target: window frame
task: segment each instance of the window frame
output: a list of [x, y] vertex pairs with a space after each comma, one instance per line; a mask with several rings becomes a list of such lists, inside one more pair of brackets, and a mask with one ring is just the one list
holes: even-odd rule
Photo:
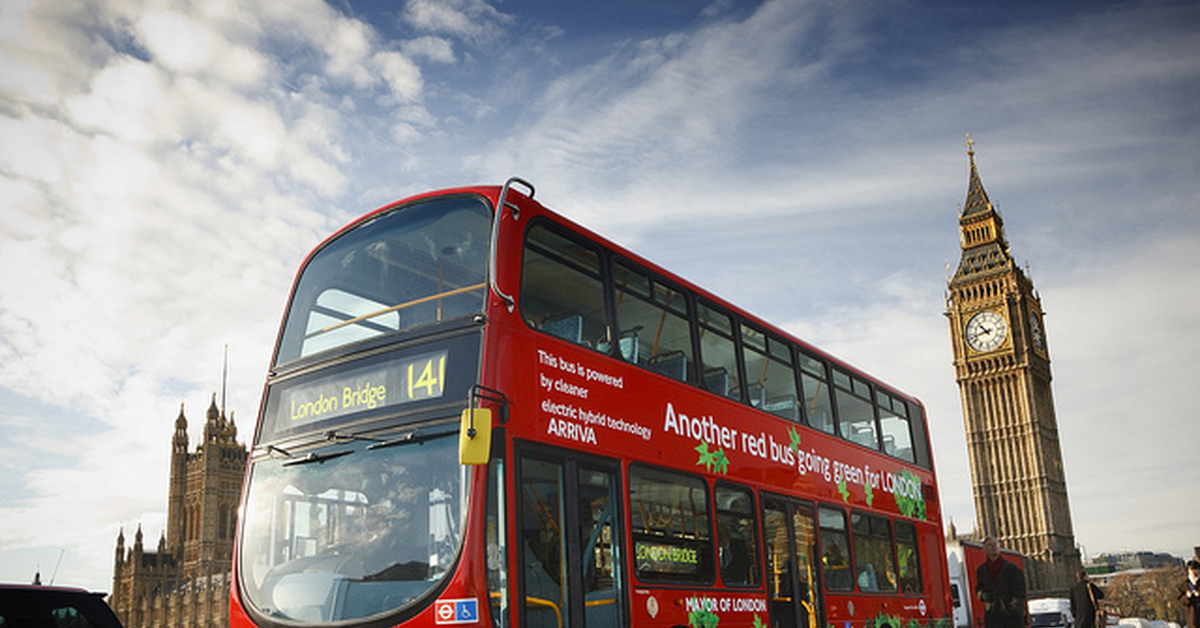
[[[714, 530], [713, 493], [708, 481], [702, 476], [647, 464], [634, 462], [629, 465], [626, 475], [626, 497], [628, 501], [629, 539], [633, 566], [632, 575], [637, 581], [645, 584], [712, 585], [717, 581], [717, 565], [715, 547], [716, 536]], [[665, 486], [680, 485], [686, 482], [703, 491], [704, 503], [703, 507], [694, 511], [693, 515], [702, 514], [705, 518], [702, 529], [699, 521], [692, 523], [698, 537], [693, 540], [682, 539], [678, 536], [651, 533], [643, 520], [640, 531], [636, 519], [642, 516], [639, 504], [635, 503], [635, 483], [639, 480], [648, 480]], [[680, 575], [665, 571], [642, 570], [639, 554], [643, 543], [650, 552], [650, 546], [674, 545], [681, 548], [696, 550], [696, 572], [691, 575]], [[680, 527], [685, 527], [683, 512], [680, 508]], [[673, 482], [653, 478], [672, 478]], [[702, 530], [706, 536], [699, 536]]]
[[[715, 529], [717, 567], [721, 580], [727, 587], [757, 589], [763, 582], [763, 570], [762, 565], [763, 549], [760, 530], [761, 528], [760, 503], [757, 496], [757, 490], [739, 483], [719, 480], [713, 483], [712, 518]], [[721, 553], [724, 548], [721, 539], [722, 515], [742, 515], [743, 520], [749, 518], [752, 546], [751, 555], [747, 566], [752, 576], [749, 582], [730, 582], [726, 574], [726, 566], [721, 564]], [[721, 508], [719, 496], [722, 490], [741, 493], [749, 498], [749, 512], [740, 512]]]

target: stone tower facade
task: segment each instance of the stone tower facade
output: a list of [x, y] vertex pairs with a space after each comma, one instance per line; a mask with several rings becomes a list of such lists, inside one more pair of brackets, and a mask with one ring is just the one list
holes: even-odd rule
[[1027, 583], [1031, 596], [1066, 592], [1082, 562], [1075, 544], [1051, 385], [1050, 359], [1043, 309], [1032, 282], [1012, 258], [1001, 218], [987, 196], [975, 165], [973, 143], [968, 139], [970, 169], [967, 198], [959, 218], [961, 255], [956, 272], [949, 281], [947, 307], [957, 383], [960, 389], [979, 534], [996, 536], [1004, 547], [1021, 552], [1027, 558]]
[[245, 445], [238, 443], [236, 425], [217, 405], [215, 394], [206, 416], [203, 440], [192, 454], [188, 452], [187, 422], [181, 405], [172, 440], [167, 525], [155, 551], [146, 551], [140, 524], [132, 547], [126, 549], [124, 531], [119, 532], [115, 556], [113, 590], [110, 603], [125, 628], [223, 628], [228, 625], [228, 606], [236, 517], [247, 456]]

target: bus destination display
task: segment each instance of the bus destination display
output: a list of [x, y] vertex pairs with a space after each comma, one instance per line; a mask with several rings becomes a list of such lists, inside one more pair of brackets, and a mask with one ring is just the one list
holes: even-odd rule
[[442, 397], [444, 393], [447, 351], [443, 350], [397, 361], [352, 370], [289, 389], [284, 392], [282, 402], [277, 408], [277, 427], [290, 430], [308, 424], [383, 407]]

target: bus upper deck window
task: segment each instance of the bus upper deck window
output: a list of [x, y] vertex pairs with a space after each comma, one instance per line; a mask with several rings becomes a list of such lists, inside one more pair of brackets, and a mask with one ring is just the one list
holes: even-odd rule
[[687, 301], [684, 292], [667, 284], [624, 262], [616, 261], [613, 265], [613, 278], [616, 306], [616, 323], [622, 331], [622, 338], [636, 334], [636, 358], [629, 360], [654, 372], [679, 381], [692, 381], [695, 370], [691, 340], [691, 327], [688, 316]]
[[600, 270], [600, 254], [590, 246], [572, 239], [543, 223], [534, 225], [527, 234], [522, 269], [520, 304], [522, 316], [529, 326], [571, 343], [598, 349], [608, 341], [608, 329]]
[[301, 272], [292, 296], [275, 362], [283, 365], [296, 359], [368, 339], [474, 315], [483, 311], [490, 227], [490, 209], [480, 197], [461, 195], [426, 199], [373, 216], [341, 233], [314, 252]]

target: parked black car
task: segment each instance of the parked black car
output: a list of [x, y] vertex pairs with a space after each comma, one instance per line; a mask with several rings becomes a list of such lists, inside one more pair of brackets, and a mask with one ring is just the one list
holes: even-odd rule
[[120, 621], [104, 600], [104, 594], [89, 592], [83, 589], [66, 587], [0, 584], [0, 628], [121, 628]]

